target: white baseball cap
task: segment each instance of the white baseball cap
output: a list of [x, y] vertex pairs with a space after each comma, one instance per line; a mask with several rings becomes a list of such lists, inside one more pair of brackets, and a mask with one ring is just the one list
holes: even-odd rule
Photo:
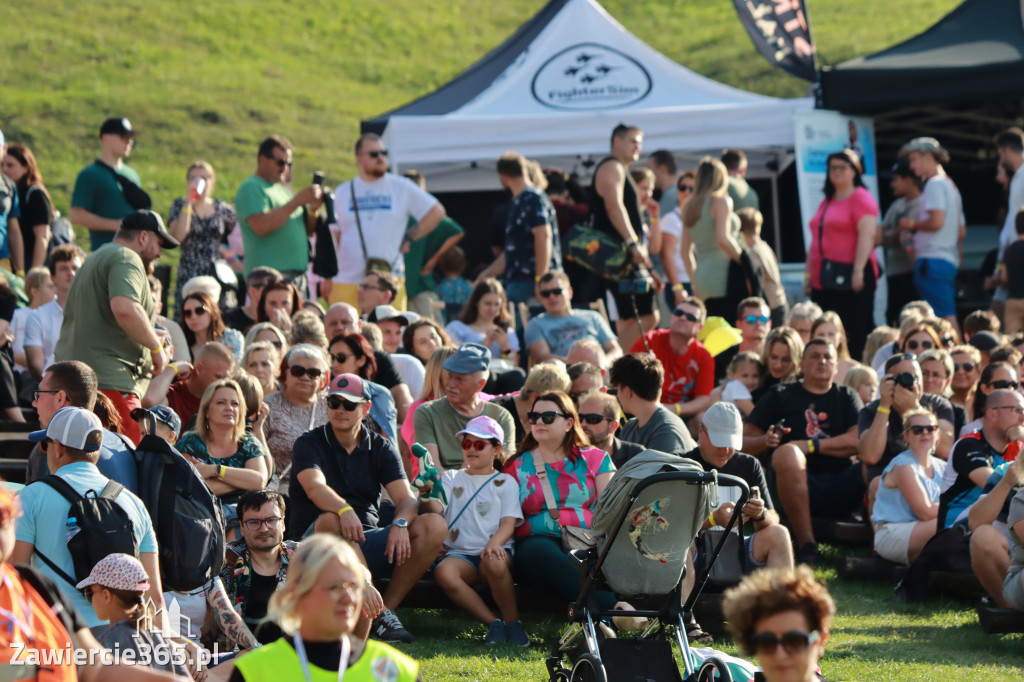
[[709, 439], [714, 447], [732, 448], [736, 450], [742, 449], [743, 441], [743, 420], [739, 410], [732, 402], [717, 402], [705, 412], [702, 423], [707, 431]]

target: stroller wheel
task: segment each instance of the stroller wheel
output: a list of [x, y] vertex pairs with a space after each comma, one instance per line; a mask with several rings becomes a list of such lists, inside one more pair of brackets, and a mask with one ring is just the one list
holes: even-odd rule
[[599, 659], [594, 655], [589, 653], [582, 653], [573, 666], [570, 682], [607, 682], [607, 676], [603, 665]]
[[726, 664], [716, 657], [710, 657], [703, 662], [697, 673], [697, 682], [734, 682], [731, 674]]

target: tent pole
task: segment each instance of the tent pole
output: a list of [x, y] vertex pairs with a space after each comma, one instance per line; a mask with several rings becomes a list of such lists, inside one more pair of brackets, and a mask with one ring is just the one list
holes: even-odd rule
[[773, 232], [776, 255], [777, 259], [781, 262], [782, 258], [782, 247], [779, 203], [778, 180], [779, 169], [772, 171], [771, 178], [772, 200]]

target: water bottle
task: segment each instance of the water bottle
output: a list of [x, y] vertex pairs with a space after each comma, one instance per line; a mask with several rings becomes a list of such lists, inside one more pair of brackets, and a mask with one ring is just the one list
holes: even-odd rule
[[66, 536], [66, 541], [68, 542], [80, 532], [80, 528], [77, 522], [77, 517], [69, 517], [67, 521]]

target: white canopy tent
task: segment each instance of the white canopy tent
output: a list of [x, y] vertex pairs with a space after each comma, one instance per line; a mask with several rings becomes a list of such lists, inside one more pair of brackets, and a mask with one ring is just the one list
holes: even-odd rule
[[428, 176], [431, 192], [493, 190], [499, 187], [494, 162], [506, 150], [515, 150], [545, 165], [577, 170], [585, 178], [592, 163], [607, 154], [611, 131], [620, 121], [640, 127], [645, 135], [645, 150], [666, 149], [675, 153], [682, 167], [691, 167], [703, 153], [718, 155], [724, 147], [742, 148], [748, 155], [751, 177], [774, 177], [792, 161], [794, 110], [814, 108], [811, 98], [785, 100], [750, 93], [704, 78], [667, 58], [630, 33], [593, 0], [552, 0], [511, 38], [444, 87], [388, 114], [363, 122], [363, 131], [382, 132], [394, 169], [414, 167]]

